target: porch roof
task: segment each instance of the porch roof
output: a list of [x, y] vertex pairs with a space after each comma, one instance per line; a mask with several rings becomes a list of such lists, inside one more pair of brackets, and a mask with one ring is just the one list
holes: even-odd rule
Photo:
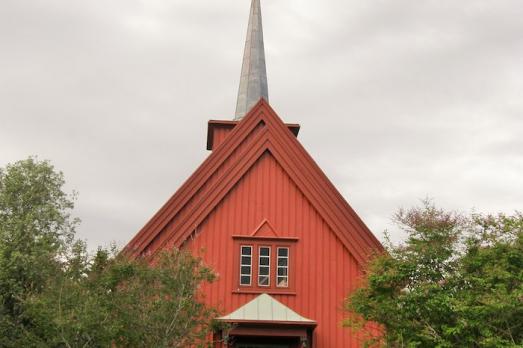
[[219, 320], [231, 322], [273, 322], [292, 323], [308, 325], [315, 325], [316, 322], [302, 316], [267, 294], [262, 294], [251, 301], [229, 314], [218, 318]]

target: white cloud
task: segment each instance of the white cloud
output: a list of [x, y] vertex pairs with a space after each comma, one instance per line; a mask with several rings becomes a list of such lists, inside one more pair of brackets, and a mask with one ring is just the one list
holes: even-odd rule
[[[508, 211], [523, 208], [523, 117], [522, 81], [523, 67], [523, 8], [518, 0], [494, 1], [351, 1], [307, 2], [262, 2], [263, 9], [271, 104], [285, 121], [302, 123], [300, 139], [359, 214], [378, 235], [391, 226], [389, 218], [399, 206], [411, 206], [428, 195], [446, 207], [459, 210]], [[83, 219], [81, 234], [93, 247], [114, 240], [124, 243], [144, 224], [207, 155], [205, 148], [206, 120], [233, 117], [249, 3], [235, 1], [153, 0], [76, 1], [62, 0], [6, 0], [0, 12], [0, 165], [35, 154], [52, 160], [65, 173], [69, 186], [80, 192], [77, 214]]]

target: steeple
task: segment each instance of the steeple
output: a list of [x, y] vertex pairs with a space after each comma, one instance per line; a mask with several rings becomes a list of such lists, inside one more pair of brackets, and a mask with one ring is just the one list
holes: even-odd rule
[[266, 68], [264, 46], [260, 0], [252, 0], [246, 41], [239, 88], [236, 111], [234, 120], [240, 120], [262, 97], [268, 101], [268, 88]]

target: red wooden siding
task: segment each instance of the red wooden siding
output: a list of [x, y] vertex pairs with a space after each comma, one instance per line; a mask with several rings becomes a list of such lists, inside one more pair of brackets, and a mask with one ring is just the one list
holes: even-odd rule
[[[184, 206], [168, 223], [162, 230], [162, 233], [158, 234], [147, 248], [150, 250], [156, 251], [160, 250], [165, 241], [163, 238], [170, 236], [170, 232], [178, 230], [182, 224], [186, 222], [188, 217], [197, 209], [201, 206], [201, 199], [212, 192], [216, 182], [228, 168], [226, 167], [227, 162], [223, 162], [218, 164], [214, 172], [211, 172], [208, 180], [204, 182], [196, 195], [192, 196]], [[229, 161], [233, 161], [240, 156], [245, 148], [248, 148], [262, 129], [261, 124], [260, 126], [255, 127], [250, 136], [244, 139], [240, 144], [237, 151], [231, 154], [228, 159]]]
[[232, 235], [251, 235], [265, 218], [269, 221], [280, 237], [299, 237], [294, 254], [295, 268], [290, 270], [294, 275], [296, 295], [272, 295], [278, 300], [304, 316], [317, 321], [318, 325], [315, 331], [314, 347], [327, 348], [358, 347], [358, 343], [349, 330], [340, 327], [344, 315], [342, 308], [344, 298], [354, 287], [360, 272], [356, 261], [281, 167], [267, 151], [229, 193], [201, 225], [197, 227], [197, 234], [185, 246], [197, 254], [204, 250], [202, 257], [219, 274], [219, 280], [203, 288], [208, 304], [220, 308], [224, 314], [231, 312], [254, 298], [258, 294], [237, 294], [232, 292], [237, 288], [235, 273], [239, 266], [233, 263], [235, 251]]
[[345, 297], [357, 284], [360, 272], [370, 253], [383, 250], [379, 242], [339, 193], [295, 137], [300, 126], [284, 124], [263, 98], [240, 122], [224, 121], [210, 121], [209, 126], [208, 147], [214, 151], [195, 172], [128, 244], [124, 252], [133, 257], [147, 256], [153, 264], [155, 255], [163, 249], [186, 248], [195, 253], [203, 252], [204, 259], [221, 277], [214, 283], [203, 288], [208, 303], [221, 309], [224, 314], [231, 312], [255, 297], [256, 293], [232, 293], [238, 288], [236, 278], [239, 270], [237, 250], [233, 236], [249, 236], [266, 220], [279, 237], [295, 237], [290, 268], [292, 285], [287, 292], [292, 294], [272, 293], [274, 297], [301, 315], [318, 322], [314, 337], [316, 348], [342, 348], [360, 346], [349, 330], [340, 328], [343, 317], [342, 305]]
[[214, 135], [213, 134], [214, 142], [213, 148], [215, 148], [219, 146], [225, 139], [229, 133], [230, 133], [231, 129], [223, 127], [218, 127], [220, 128], [215, 128]]
[[207, 143], [207, 150], [212, 150], [216, 148], [224, 141], [226, 137], [230, 132], [238, 123], [238, 121], [221, 121], [211, 120], [208, 122]]
[[[213, 150], [219, 146], [239, 122], [240, 121], [236, 121], [211, 120], [208, 122], [207, 145], [207, 150]], [[286, 125], [297, 138], [300, 130], [300, 124], [286, 124]]]
[[251, 111], [230, 133], [221, 144], [159, 211], [126, 246], [126, 252], [133, 257], [141, 255], [153, 255], [163, 248], [178, 247], [191, 235], [195, 233], [194, 227], [199, 225], [225, 195], [252, 165], [264, 151], [270, 150], [322, 216], [341, 241], [350, 251], [359, 263], [364, 263], [373, 251], [382, 250], [382, 246], [344, 199], [270, 106], [262, 99]]

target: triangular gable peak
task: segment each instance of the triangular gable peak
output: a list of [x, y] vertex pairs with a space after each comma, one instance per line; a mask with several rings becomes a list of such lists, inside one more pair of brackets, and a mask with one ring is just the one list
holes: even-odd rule
[[127, 245], [126, 250], [131, 256], [152, 255], [166, 248], [181, 247], [186, 240], [197, 233], [197, 228], [244, 175], [267, 150], [272, 155], [315, 208], [346, 248], [360, 264], [366, 260], [371, 252], [382, 250], [382, 246], [332, 184], [288, 128], [265, 100], [261, 99], [256, 105], [237, 125], [216, 149], [162, 208]]
[[274, 237], [278, 238], [279, 237], [276, 231], [267, 219], [266, 219], [252, 232], [251, 237]]

